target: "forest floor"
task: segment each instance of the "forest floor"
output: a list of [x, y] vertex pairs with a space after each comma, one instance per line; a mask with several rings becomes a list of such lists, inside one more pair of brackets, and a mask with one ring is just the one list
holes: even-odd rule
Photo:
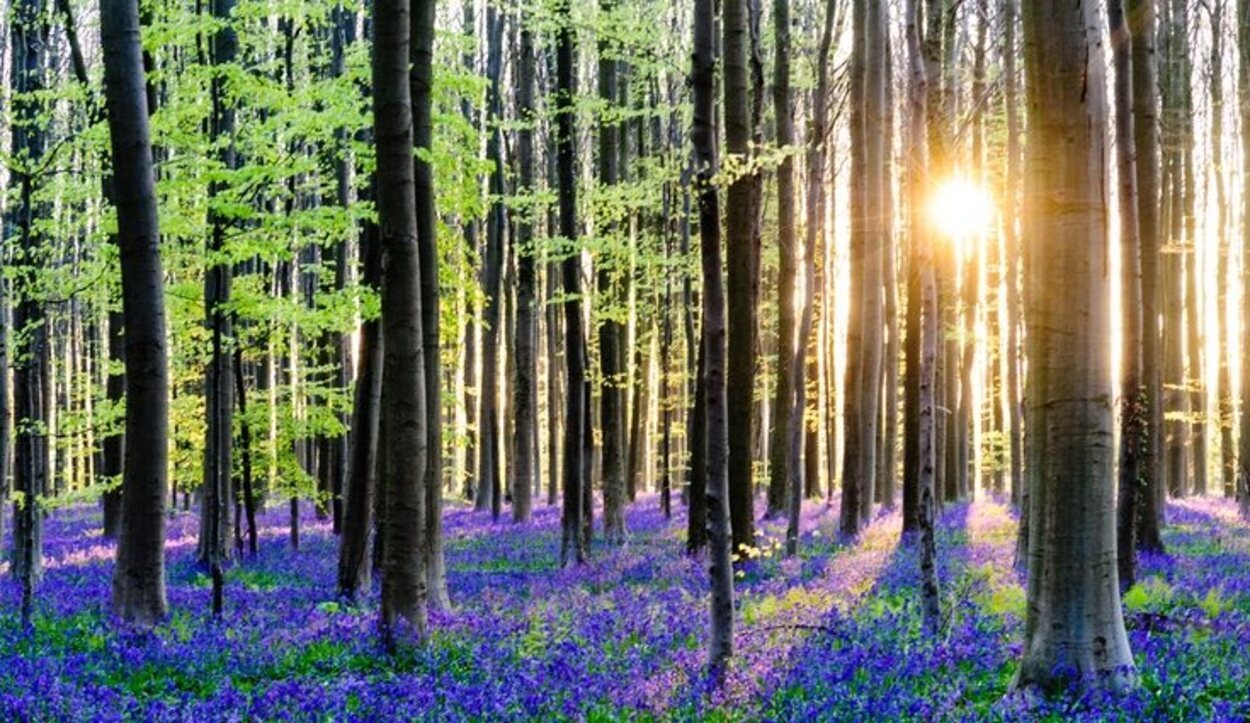
[[306, 515], [300, 552], [288, 549], [285, 510], [274, 508], [262, 517], [260, 556], [229, 570], [226, 614], [218, 623], [209, 619], [209, 579], [194, 566], [196, 517], [182, 512], [170, 523], [168, 575], [171, 616], [153, 635], [117, 631], [107, 615], [113, 548], [102, 536], [96, 508], [57, 510], [46, 523], [46, 569], [31, 631], [17, 623], [18, 589], [10, 577], [0, 580], [0, 720], [504, 720], [942, 720], [1019, 719], [1250, 720], [1250, 532], [1229, 501], [1190, 499], [1168, 506], [1167, 556], [1147, 556], [1140, 583], [1125, 598], [1127, 622], [1142, 684], [1135, 694], [1113, 701], [1087, 696], [1061, 703], [1005, 698], [1021, 645], [1025, 593], [1012, 562], [1016, 522], [1006, 507], [993, 501], [948, 506], [941, 517], [938, 538], [945, 632], [935, 640], [921, 632], [915, 549], [898, 544], [898, 512], [882, 512], [853, 545], [836, 541], [837, 506], [807, 505], [799, 558], [783, 559], [781, 523], [765, 522], [758, 551], [738, 574], [735, 656], [727, 688], [709, 697], [704, 682], [708, 582], [703, 562], [684, 555], [684, 513], [665, 521], [652, 497], [629, 509], [630, 538], [622, 548], [595, 544], [592, 564], [580, 569], [558, 569], [559, 510], [539, 507], [531, 524], [492, 523], [488, 515], [457, 508], [446, 514], [447, 563], [454, 611], [433, 611], [431, 643], [388, 658], [377, 643], [375, 599], [355, 609], [335, 600], [336, 541], [325, 522]]

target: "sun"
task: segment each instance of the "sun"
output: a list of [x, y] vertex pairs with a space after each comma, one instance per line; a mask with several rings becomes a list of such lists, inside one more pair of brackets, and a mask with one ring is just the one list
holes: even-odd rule
[[957, 176], [948, 179], [939, 184], [930, 200], [928, 210], [930, 223], [943, 235], [954, 240], [968, 239], [987, 230], [992, 223], [994, 208], [990, 195], [984, 187], [966, 178]]

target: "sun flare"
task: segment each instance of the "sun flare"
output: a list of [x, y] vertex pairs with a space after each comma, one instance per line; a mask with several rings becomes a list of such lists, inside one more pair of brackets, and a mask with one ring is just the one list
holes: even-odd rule
[[981, 185], [962, 177], [953, 177], [939, 184], [929, 203], [929, 220], [941, 234], [951, 239], [962, 240], [983, 232], [989, 228], [993, 217], [993, 202], [987, 190]]

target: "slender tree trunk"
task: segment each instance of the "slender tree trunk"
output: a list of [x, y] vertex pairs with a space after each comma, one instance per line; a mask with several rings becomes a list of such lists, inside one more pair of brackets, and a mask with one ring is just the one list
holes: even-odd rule
[[[358, 365], [351, 426], [352, 433], [346, 482], [344, 529], [340, 541], [338, 573], [338, 591], [341, 596], [353, 601], [362, 590], [368, 591], [370, 582], [369, 534], [373, 524], [379, 445], [378, 441], [381, 406], [383, 350], [379, 319], [366, 319], [361, 328]], [[362, 285], [375, 290], [379, 289], [381, 278], [381, 249], [377, 225], [370, 219], [361, 224], [360, 254], [362, 258]], [[375, 179], [371, 177], [368, 197], [374, 197]]]
[[138, 5], [134, 0], [104, 0], [101, 5], [101, 32], [121, 259], [126, 375], [126, 439], [132, 452], [124, 457], [122, 515], [112, 593], [114, 612], [122, 621], [148, 628], [158, 623], [167, 613], [164, 566], [165, 500], [168, 453], [168, 383], [163, 276], [159, 244], [158, 215], [141, 50]]
[[[909, 71], [908, 98], [907, 160], [911, 259], [909, 266], [908, 325], [908, 378], [914, 389], [913, 405], [914, 426], [908, 429], [916, 435], [911, 460], [915, 478], [910, 484], [912, 491], [908, 496], [906, 477], [904, 495], [904, 534], [916, 529], [920, 536], [921, 588], [924, 625], [927, 635], [937, 636], [940, 626], [940, 599], [936, 572], [935, 523], [936, 500], [935, 491], [936, 433], [935, 380], [936, 355], [939, 337], [936, 287], [932, 244], [923, 226], [923, 200], [925, 189], [922, 179], [926, 178], [927, 102], [928, 83], [924, 59], [922, 55], [918, 0], [908, 0], [905, 7], [905, 39]], [[907, 517], [910, 496], [914, 527], [908, 528]], [[917, 337], [913, 344], [910, 340], [914, 333]]]
[[[523, 213], [518, 217], [515, 250], [517, 260], [516, 371], [514, 399], [516, 420], [514, 441], [515, 461], [512, 485], [514, 522], [528, 522], [531, 516], [533, 488], [538, 471], [537, 444], [536, 289], [536, 253], [533, 247], [533, 218], [531, 213]], [[523, 20], [520, 35], [519, 63], [518, 112], [522, 124], [518, 134], [519, 195], [528, 196], [534, 193], [534, 153], [533, 140], [535, 72], [535, 60], [532, 31]]]
[[1137, 212], [1138, 208], [1132, 87], [1131, 47], [1133, 42], [1126, 20], [1122, 0], [1108, 0], [1109, 29], [1112, 45], [1113, 87], [1120, 235], [1122, 312], [1121, 325], [1122, 340], [1120, 382], [1120, 440], [1118, 474], [1117, 549], [1120, 588], [1125, 590], [1134, 582], [1136, 571], [1137, 503], [1146, 446], [1144, 442], [1148, 429], [1144, 411], [1142, 375], [1141, 246]]
[[[626, 484], [625, 373], [625, 327], [615, 318], [616, 306], [623, 303], [616, 278], [628, 271], [619, 268], [624, 260], [614, 249], [620, 244], [618, 236], [628, 231], [628, 220], [625, 229], [610, 221], [599, 229], [606, 242], [597, 260], [597, 303], [607, 309], [597, 314], [600, 370], [600, 416], [602, 447], [605, 539], [611, 543], [623, 543], [625, 530], [624, 507]], [[619, 181], [623, 125], [600, 118], [598, 138], [598, 180], [602, 187], [610, 188]], [[614, 57], [613, 42], [606, 36], [599, 41], [598, 91], [600, 99], [610, 111], [620, 92], [618, 81], [618, 60]], [[615, 8], [614, 0], [600, 0], [600, 13], [611, 18]]]
[[[754, 262], [752, 174], [737, 176], [729, 185], [726, 195], [728, 332], [726, 380], [727, 415], [736, 422], [729, 429], [728, 457], [729, 497], [734, 549], [739, 550], [755, 546], [752, 465], [752, 430], [754, 387], [756, 320], [754, 297], [757, 273]], [[722, 0], [724, 123], [727, 153], [735, 164], [748, 161], [751, 133], [748, 79], [748, 23], [747, 0]], [[715, 345], [714, 336], [709, 334], [708, 343]], [[709, 491], [714, 488], [709, 477]]]
[[[1133, 661], [1124, 627], [1115, 572], [1116, 558], [1112, 443], [1113, 427], [1109, 341], [1110, 279], [1104, 180], [1106, 107], [1102, 45], [1102, 24], [1097, 5], [1040, 0], [1027, 4], [1024, 16], [1025, 63], [1031, 124], [1027, 158], [1029, 191], [1026, 195], [1030, 322], [1029, 425], [1037, 434], [1028, 474], [1031, 486], [1029, 563], [1024, 653], [1012, 687], [1018, 689], [1064, 690], [1067, 684], [1120, 690], [1134, 685]], [[1045, 199], [1070, 198], [1061, 210]]]
[[[414, 162], [413, 106], [409, 82], [411, 20], [409, 0], [376, 0], [374, 5], [373, 112], [377, 144], [378, 212], [383, 260], [382, 291], [383, 377], [387, 389], [382, 413], [387, 437], [384, 461], [385, 505], [381, 621], [384, 638], [393, 643], [396, 625], [402, 618], [419, 640], [425, 637], [427, 625], [427, 591], [425, 517], [425, 469], [429, 453], [427, 423], [421, 277]], [[422, 22], [433, 17], [424, 5], [434, 0], [418, 0], [415, 15]]]
[[491, 79], [488, 92], [488, 124], [487, 157], [491, 167], [489, 186], [491, 198], [487, 219], [487, 236], [484, 267], [484, 290], [486, 298], [482, 321], [482, 361], [478, 444], [479, 462], [476, 507], [479, 511], [490, 510], [496, 520], [502, 512], [502, 482], [500, 470], [500, 458], [498, 381], [499, 334], [502, 318], [503, 236], [507, 222], [503, 200], [504, 180], [502, 123], [503, 117], [502, 82], [504, 17], [493, 4], [487, 7], [487, 32], [488, 38], [487, 77]]
[[1215, 182], [1216, 233], [1217, 241], [1217, 317], [1218, 395], [1217, 425], [1220, 448], [1220, 486], [1224, 497], [1232, 497], [1236, 470], [1236, 453], [1233, 433], [1234, 413], [1231, 379], [1230, 362], [1234, 355], [1236, 334], [1227, 321], [1230, 284], [1228, 272], [1232, 245], [1229, 233], [1230, 212], [1226, 184], [1226, 166], [1224, 138], [1224, 68], [1223, 64], [1225, 0], [1212, 0], [1211, 9], [1212, 38], [1210, 52], [1211, 148], [1211, 169]]
[[[1238, 0], [1237, 10], [1238, 26], [1237, 39], [1239, 74], [1237, 87], [1242, 140], [1241, 172], [1243, 178], [1250, 178], [1250, 0]], [[1240, 432], [1237, 461], [1236, 495], [1240, 516], [1244, 519], [1250, 519], [1250, 364], [1240, 364], [1240, 403], [1239, 416]], [[1242, 227], [1243, 237], [1250, 237], [1250, 185], [1242, 184]], [[1243, 292], [1240, 313], [1241, 333], [1243, 340], [1250, 331], [1250, 295]], [[1243, 244], [1242, 269], [1250, 269], [1250, 244]], [[1243, 270], [1243, 286], [1246, 277]]]
[[1156, 24], [1155, 20], [1156, 0], [1128, 0], [1126, 5], [1129, 31], [1133, 39], [1131, 51], [1135, 162], [1137, 185], [1137, 215], [1140, 240], [1142, 335], [1142, 376], [1147, 434], [1141, 470], [1142, 483], [1139, 489], [1137, 543], [1141, 549], [1162, 552], [1160, 493], [1163, 480], [1163, 417], [1162, 352], [1159, 322], [1160, 312], [1159, 142], [1158, 135], [1158, 91], [1155, 61]]
[[563, 496], [561, 566], [573, 561], [580, 565], [589, 560], [589, 540], [584, 532], [590, 511], [584, 505], [589, 483], [586, 467], [585, 443], [590, 434], [586, 382], [586, 347], [581, 302], [581, 254], [576, 242], [578, 235], [576, 212], [576, 140], [573, 110], [576, 79], [576, 28], [572, 26], [570, 0], [557, 0], [555, 15], [559, 23], [556, 54], [557, 78], [555, 105], [557, 112], [556, 146], [559, 201], [559, 233], [569, 245], [561, 265], [565, 318], [566, 394], [565, 432], [563, 450]]
[[[807, 172], [806, 205], [806, 244], [809, 252], [824, 262], [816, 266], [812, 304], [814, 331], [810, 338], [804, 340], [808, 356], [805, 373], [805, 384], [815, 392], [813, 418], [805, 421], [804, 460], [804, 474], [808, 497], [820, 496], [820, 466], [821, 389], [826, 389], [827, 406], [832, 409], [832, 387], [821, 382], [832, 377], [821, 373], [821, 361], [826, 346], [824, 342], [833, 310], [833, 297], [825, 292], [825, 282], [820, 267], [827, 264], [827, 246], [825, 232], [826, 175], [827, 157], [832, 151], [827, 124], [830, 79], [829, 64], [834, 35], [836, 8], [834, 0], [824, 3], [823, 27], [817, 56], [816, 85], [813, 93], [806, 159]], [[834, 454], [833, 429], [831, 425], [828, 430], [829, 447], [828, 460], [830, 499], [833, 482], [832, 471]], [[817, 309], [823, 298], [823, 309]]]
[[[706, 449], [706, 498], [711, 592], [709, 666], [712, 681], [718, 686], [724, 683], [727, 666], [733, 650], [733, 573], [730, 557], [733, 534], [731, 529], [728, 470], [729, 443], [726, 390], [725, 301], [721, 277], [720, 246], [720, 220], [717, 192], [712, 180], [717, 170], [717, 155], [715, 131], [714, 70], [716, 63], [713, 0], [694, 0], [694, 51], [691, 77], [694, 96], [694, 121], [691, 134], [699, 199], [704, 332], [705, 436], [702, 441]], [[726, 46], [730, 45], [729, 21], [726, 26]]]
[[[232, 507], [232, 485], [234, 385], [231, 312], [232, 263], [226, 258], [226, 238], [228, 231], [228, 217], [213, 205], [224, 189], [220, 182], [212, 181], [209, 188], [210, 264], [205, 277], [205, 310], [211, 350], [206, 372], [206, 455], [202, 516], [208, 523], [202, 527], [201, 562], [208, 566], [213, 584], [212, 607], [214, 615], [221, 615], [224, 595], [224, 565], [230, 554], [229, 511]], [[227, 96], [226, 75], [220, 72], [212, 78], [212, 138], [229, 140], [219, 150], [219, 160], [225, 169], [236, 168], [236, 155], [233, 142], [235, 119], [232, 103]], [[233, 63], [237, 52], [237, 37], [232, 24], [233, 0], [212, 0], [212, 14], [221, 24], [213, 37], [213, 65], [219, 68]]]
[[[796, 337], [796, 301], [804, 298], [804, 289], [798, 286], [799, 238], [796, 229], [794, 202], [795, 188], [793, 156], [787, 155], [777, 169], [777, 210], [779, 269], [777, 282], [778, 332], [778, 357], [772, 433], [769, 448], [768, 516], [778, 515], [788, 504], [786, 490], [792, 464], [801, 465], [801, 459], [792, 459], [791, 427], [802, 424], [804, 408], [792, 409], [795, 389], [794, 379], [802, 379], [802, 361], [806, 348], [806, 337]], [[773, 101], [775, 110], [777, 145], [783, 148], [793, 144], [793, 123], [790, 93], [790, 27], [789, 0], [774, 0], [775, 55], [774, 60]], [[795, 356], [800, 358], [798, 376], [793, 373]]]
[[10, 186], [17, 190], [9, 207], [7, 227], [16, 230], [17, 242], [12, 265], [21, 283], [15, 285], [12, 318], [12, 330], [19, 343], [14, 347], [13, 370], [14, 464], [13, 473], [15, 498], [11, 571], [21, 585], [21, 616], [24, 624], [30, 625], [35, 587], [42, 575], [43, 514], [37, 503], [48, 491], [49, 468], [47, 380], [50, 366], [45, 310], [30, 281], [45, 261], [42, 235], [34, 223], [43, 214], [33, 198], [38, 184], [34, 171], [43, 160], [47, 142], [45, 126], [39, 121], [43, 103], [37, 96], [45, 87], [49, 29], [40, 1], [24, 0], [10, 7], [11, 76], [13, 127], [9, 130], [13, 157], [25, 160], [10, 169]]
[[410, 90], [412, 107], [413, 140], [417, 153], [414, 163], [414, 190], [420, 273], [420, 300], [426, 431], [423, 490], [425, 495], [423, 532], [424, 570], [426, 574], [429, 604], [437, 609], [448, 610], [451, 606], [447, 585], [442, 534], [443, 460], [442, 418], [439, 255], [437, 241], [437, 223], [432, 162], [428, 159], [433, 152], [432, 102], [434, 77], [433, 65], [436, 0], [416, 0], [412, 5]]

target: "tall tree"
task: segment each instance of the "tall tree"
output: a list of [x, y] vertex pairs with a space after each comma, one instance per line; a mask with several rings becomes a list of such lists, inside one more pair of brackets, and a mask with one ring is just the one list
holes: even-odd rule
[[[1237, 11], [1238, 24], [1237, 39], [1239, 74], [1237, 87], [1242, 139], [1241, 170], [1244, 178], [1250, 177], [1250, 0], [1238, 0]], [[1237, 465], [1236, 496], [1240, 515], [1244, 519], [1250, 519], [1250, 364], [1241, 363], [1240, 368], [1240, 405], [1239, 418], [1240, 432]], [[1250, 183], [1243, 186], [1242, 200], [1243, 218], [1243, 236], [1250, 236]], [[1242, 339], [1250, 330], [1250, 294], [1243, 293], [1240, 318]], [[1244, 244], [1243, 249], [1243, 268], [1250, 268], [1250, 244]]]
[[713, 0], [695, 0], [693, 23], [694, 47], [691, 78], [694, 100], [693, 126], [691, 132], [699, 207], [700, 248], [703, 283], [703, 367], [705, 438], [692, 442], [705, 445], [707, 530], [711, 590], [709, 668], [714, 683], [723, 684], [728, 663], [733, 650], [733, 571], [731, 563], [731, 529], [728, 471], [728, 407], [726, 395], [726, 348], [725, 301], [721, 274], [719, 201], [714, 180], [718, 164], [715, 128], [715, 81], [716, 49]]
[[478, 445], [479, 463], [476, 504], [478, 510], [490, 510], [495, 519], [499, 518], [502, 509], [501, 446], [499, 436], [500, 424], [498, 390], [499, 336], [502, 321], [504, 246], [504, 235], [507, 222], [504, 204], [503, 107], [502, 93], [504, 17], [503, 12], [492, 3], [487, 6], [487, 77], [491, 79], [488, 89], [488, 114], [487, 159], [491, 167], [489, 182], [490, 199], [487, 220], [487, 235], [483, 273], [483, 288], [486, 298], [482, 321], [482, 359]]
[[[377, 479], [382, 388], [383, 343], [379, 318], [365, 319], [361, 326], [351, 425], [352, 433], [345, 489], [343, 533], [340, 539], [338, 574], [338, 594], [353, 601], [360, 592], [369, 589], [372, 566], [369, 557], [369, 534], [373, 524], [373, 512], [377, 490]], [[359, 254], [362, 260], [361, 281], [364, 286], [375, 291], [379, 290], [381, 279], [381, 248], [377, 225], [372, 219], [362, 222]], [[376, 181], [371, 178], [368, 196], [373, 198]]]
[[[936, 571], [935, 526], [936, 499], [935, 492], [936, 436], [935, 373], [938, 339], [937, 298], [932, 243], [925, 232], [922, 208], [925, 187], [921, 179], [926, 178], [926, 119], [928, 83], [922, 49], [918, 0], [907, 0], [905, 7], [905, 40], [909, 71], [908, 86], [907, 169], [908, 173], [910, 246], [908, 310], [908, 335], [917, 337], [914, 343], [909, 343], [907, 360], [909, 384], [913, 385], [914, 426], [909, 428], [915, 439], [911, 467], [916, 479], [910, 483], [911, 495], [904, 490], [904, 533], [914, 530], [920, 534], [921, 599], [925, 629], [930, 636], [938, 634], [940, 625], [940, 601]], [[914, 528], [906, 523], [910, 495]]]
[[748, 79], [748, 23], [747, 0], [724, 0], [722, 6], [723, 110], [726, 150], [734, 173], [727, 190], [726, 237], [728, 320], [728, 342], [726, 375], [728, 416], [736, 421], [729, 431], [728, 468], [734, 550], [753, 547], [755, 543], [752, 466], [752, 427], [754, 400], [756, 313], [754, 301], [757, 274], [753, 238], [753, 181], [748, 162], [751, 131]]
[[[777, 280], [778, 338], [778, 357], [772, 433], [769, 448], [769, 462], [768, 515], [777, 515], [787, 506], [786, 486], [790, 478], [790, 464], [801, 464], [801, 459], [792, 459], [790, 447], [791, 427], [802, 424], [803, 407], [799, 407], [797, 419], [792, 409], [796, 383], [792, 369], [795, 355], [804, 358], [807, 344], [796, 341], [796, 303], [803, 295], [798, 283], [799, 238], [796, 229], [794, 201], [795, 187], [793, 157], [787, 152], [777, 170], [779, 272]], [[784, 149], [793, 143], [793, 112], [790, 95], [790, 17], [788, 0], [775, 0], [773, 8], [775, 37], [773, 96], [777, 145]], [[803, 378], [801, 361], [798, 379]]]
[[1140, 241], [1142, 331], [1142, 375], [1147, 435], [1141, 470], [1142, 484], [1138, 498], [1138, 515], [1137, 544], [1144, 550], [1162, 551], [1161, 518], [1164, 436], [1163, 359], [1159, 320], [1163, 310], [1160, 301], [1161, 270], [1160, 266], [1159, 181], [1158, 89], [1155, 57], [1157, 0], [1127, 0], [1128, 31], [1133, 39], [1131, 46], [1134, 145], [1137, 186], [1137, 216]]
[[[215, 615], [222, 613], [224, 589], [224, 563], [230, 553], [229, 514], [232, 504], [234, 375], [232, 346], [233, 340], [231, 304], [232, 264], [227, 256], [226, 241], [229, 230], [229, 214], [223, 207], [229, 202], [222, 197], [226, 189], [222, 181], [214, 180], [209, 183], [209, 221], [208, 266], [204, 283], [205, 323], [210, 339], [210, 356], [205, 370], [206, 430], [200, 560], [209, 567], [213, 587], [212, 608]], [[211, 136], [219, 144], [218, 161], [225, 170], [236, 168], [234, 106], [226, 86], [228, 74], [224, 68], [235, 61], [238, 43], [232, 17], [235, 0], [213, 0], [210, 11], [218, 24], [212, 39], [212, 60], [215, 67], [210, 90], [212, 107]]]
[[[625, 348], [625, 329], [612, 306], [620, 302], [615, 277], [619, 274], [610, 251], [598, 259], [598, 300], [607, 308], [598, 321], [600, 372], [600, 422], [602, 438], [602, 468], [604, 503], [604, 536], [610, 542], [623, 542], [625, 529], [624, 508], [626, 489], [626, 469], [625, 391], [623, 387]], [[617, 58], [610, 32], [604, 32], [599, 40], [598, 93], [606, 109], [600, 117], [598, 140], [598, 180], [603, 187], [610, 188], [619, 181], [624, 125], [615, 121], [612, 107], [620, 93]], [[610, 250], [615, 244], [614, 236], [618, 231], [615, 212], [609, 211], [601, 231], [608, 239], [605, 248]], [[609, 25], [615, 6], [613, 0], [600, 0], [600, 10]]]
[[1109, 0], [1107, 7], [1110, 34], [1112, 45], [1113, 91], [1120, 232], [1121, 291], [1122, 295], [1121, 318], [1120, 421], [1117, 510], [1117, 550], [1120, 585], [1123, 590], [1133, 583], [1135, 576], [1137, 525], [1137, 501], [1146, 452], [1145, 437], [1148, 433], [1143, 397], [1142, 360], [1143, 318], [1141, 304], [1141, 242], [1139, 230], [1132, 86], [1131, 46], [1134, 42], [1125, 17], [1123, 0]]
[[425, 496], [424, 549], [429, 601], [434, 607], [445, 610], [451, 606], [447, 585], [442, 535], [442, 496], [443, 492], [440, 315], [440, 294], [435, 197], [432, 162], [433, 144], [432, 104], [434, 81], [433, 68], [436, 0], [417, 0], [412, 11], [411, 48], [412, 66], [410, 76], [414, 144], [417, 152], [414, 169], [414, 186], [420, 272], [420, 282], [427, 437], [423, 487]]
[[[383, 262], [382, 290], [383, 376], [386, 390], [383, 403], [385, 512], [382, 528], [384, 547], [382, 577], [381, 624], [385, 638], [393, 640], [399, 620], [406, 621], [418, 638], [425, 637], [427, 625], [427, 592], [425, 538], [425, 469], [428, 443], [420, 282], [421, 275], [416, 203], [412, 103], [409, 81], [411, 22], [409, 0], [376, 0], [374, 7], [373, 101], [374, 135], [376, 139], [378, 212]], [[417, 18], [430, 17], [422, 5], [433, 0], [418, 0]]]
[[1070, 684], [1120, 689], [1133, 685], [1135, 674], [1123, 621], [1116, 575], [1112, 440], [1109, 249], [1104, 188], [1106, 104], [1102, 53], [1102, 20], [1096, 3], [1075, 4], [1058, 0], [1041, 0], [1026, 4], [1023, 16], [1026, 80], [1030, 126], [1027, 148], [1026, 238], [1028, 243], [1029, 385], [1027, 416], [1034, 448], [1028, 473], [1030, 487], [1027, 604], [1024, 651], [1013, 688], [1059, 690]]
[[885, 223], [883, 208], [885, 175], [884, 118], [886, 60], [884, 10], [878, 3], [859, 0], [854, 4], [851, 94], [852, 180], [851, 299], [855, 300], [849, 322], [847, 349], [854, 362], [847, 365], [846, 442], [843, 469], [843, 487], [840, 529], [843, 535], [852, 536], [869, 520], [875, 493], [877, 437], [879, 421], [882, 356], [882, 302], [881, 289]]
[[[536, 295], [536, 250], [534, 246], [534, 207], [530, 206], [518, 216], [515, 248], [517, 261], [516, 371], [514, 398], [516, 420], [514, 430], [515, 463], [512, 485], [514, 522], [526, 522], [530, 520], [535, 479], [538, 475], [537, 436], [538, 406], [537, 402], [536, 327], [537, 304]], [[534, 193], [534, 188], [535, 56], [532, 28], [526, 21], [521, 22], [517, 98], [521, 126], [518, 135], [519, 193], [527, 196]]]
[[555, 9], [558, 22], [556, 57], [556, 143], [559, 208], [559, 232], [565, 246], [561, 274], [563, 289], [566, 370], [566, 392], [565, 431], [563, 451], [563, 497], [561, 563], [566, 566], [571, 557], [578, 564], [584, 564], [589, 556], [589, 538], [586, 533], [590, 517], [585, 502], [588, 480], [585, 450], [585, 443], [590, 434], [587, 392], [585, 335], [580, 297], [581, 289], [581, 252], [577, 244], [578, 234], [576, 214], [576, 145], [574, 105], [576, 86], [576, 29], [572, 22], [569, 0], [558, 0]]
[[10, 68], [12, 108], [10, 186], [17, 191], [8, 208], [8, 227], [16, 230], [16, 246], [11, 264], [13, 283], [12, 327], [15, 338], [13, 365], [14, 468], [13, 472], [15, 499], [11, 572], [20, 582], [22, 591], [21, 610], [23, 622], [29, 622], [33, 604], [34, 588], [42, 574], [43, 515], [39, 502], [48, 490], [49, 476], [48, 424], [50, 411], [47, 381], [50, 363], [45, 309], [37, 294], [36, 277], [44, 261], [43, 235], [36, 223], [42, 211], [34, 196], [39, 185], [37, 174], [47, 151], [47, 130], [41, 119], [44, 108], [43, 93], [49, 57], [49, 21], [41, 0], [22, 0], [11, 5], [9, 23], [11, 57]]
[[120, 619], [150, 628], [166, 615], [164, 560], [165, 504], [168, 451], [168, 382], [163, 275], [159, 244], [158, 213], [140, 38], [138, 3], [134, 0], [102, 0], [101, 27], [122, 278], [126, 374], [126, 437], [130, 450], [124, 460], [121, 526], [113, 582], [113, 608]]

